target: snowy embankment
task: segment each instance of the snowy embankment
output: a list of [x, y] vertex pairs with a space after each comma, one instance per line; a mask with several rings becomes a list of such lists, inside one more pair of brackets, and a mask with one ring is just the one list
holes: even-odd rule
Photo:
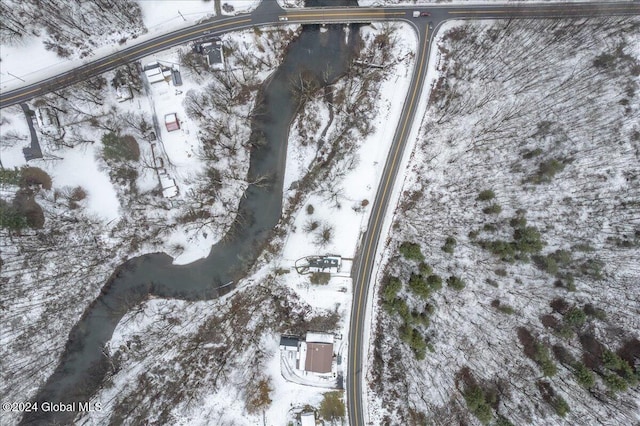
[[370, 419], [375, 423], [413, 418], [425, 423], [486, 422], [492, 417], [506, 424], [637, 423], [639, 414], [637, 377], [638, 323], [639, 244], [637, 207], [640, 191], [637, 172], [639, 131], [637, 119], [640, 103], [638, 95], [638, 19], [607, 18], [597, 20], [492, 22], [465, 24], [443, 30], [429, 97], [429, 105], [416, 147], [412, 154], [394, 220], [392, 238], [385, 252], [386, 273], [399, 279], [379, 277], [382, 287], [377, 296], [376, 343], [371, 355]]
[[[256, 410], [251, 399], [258, 383], [269, 383], [271, 404], [264, 406], [266, 419], [271, 424], [286, 424], [306, 405], [317, 407], [326, 389], [310, 387], [288, 382], [282, 377], [278, 341], [279, 333], [303, 334], [309, 330], [332, 331], [346, 336], [351, 296], [349, 270], [334, 275], [327, 286], [310, 285], [308, 275], [297, 275], [292, 262], [301, 256], [332, 251], [351, 258], [370, 210], [360, 202], [374, 194], [410, 80], [415, 48], [414, 32], [403, 25], [365, 27], [360, 31], [365, 43], [361, 59], [381, 60], [373, 41], [378, 34], [385, 33], [392, 37], [393, 54], [383, 59], [388, 66], [384, 72], [376, 68], [356, 68], [335, 84], [334, 93], [344, 95], [342, 102], [334, 102], [336, 109], [333, 121], [325, 135], [324, 154], [314, 135], [301, 136], [299, 131], [316, 127], [319, 135], [329, 123], [328, 115], [315, 115], [327, 105], [320, 93], [306, 103], [292, 127], [287, 154], [287, 186], [307, 174], [311, 164], [332, 149], [331, 144], [343, 131], [353, 132], [353, 149], [343, 151], [344, 157], [327, 165], [333, 172], [304, 194], [304, 202], [297, 204], [287, 227], [288, 236], [275, 242], [281, 249], [263, 257], [253, 274], [239, 283], [238, 290], [216, 301], [194, 303], [166, 300], [151, 300], [124, 317], [115, 332], [108, 349], [116, 368], [109, 384], [94, 397], [94, 401], [103, 403], [104, 412], [90, 415], [94, 421], [118, 420], [134, 401], [137, 405], [130, 418], [179, 424], [226, 424], [251, 425], [262, 422], [262, 409]], [[346, 112], [356, 99], [367, 104], [356, 116], [371, 118], [370, 132], [365, 136], [346, 125], [353, 116]], [[326, 244], [319, 244], [316, 234], [303, 232], [304, 224], [310, 219], [321, 221], [337, 230]], [[345, 358], [346, 346], [341, 345], [334, 350]], [[284, 194], [285, 201], [294, 193], [292, 189]], [[329, 186], [337, 190], [336, 194], [327, 191]], [[308, 213], [308, 205], [313, 205], [313, 214]], [[364, 79], [372, 80], [363, 86]]]

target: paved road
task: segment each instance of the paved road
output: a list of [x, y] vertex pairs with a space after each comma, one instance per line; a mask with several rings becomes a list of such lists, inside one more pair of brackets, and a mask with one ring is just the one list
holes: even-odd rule
[[[416, 58], [416, 65], [408, 93], [372, 209], [371, 216], [356, 263], [357, 267], [354, 279], [354, 296], [350, 321], [347, 387], [348, 415], [352, 426], [367, 424], [363, 407], [363, 361], [368, 353], [363, 344], [365, 338], [367, 302], [370, 284], [374, 276], [374, 263], [380, 237], [384, 235], [383, 222], [390, 206], [392, 191], [423, 88], [432, 38], [429, 27], [430, 22], [435, 28], [447, 19], [528, 18], [561, 18], [616, 15], [640, 15], [640, 6], [639, 2], [601, 3], [535, 4], [514, 6], [496, 4], [488, 5], [411, 7], [407, 8], [323, 8], [282, 11], [274, 0], [264, 0], [254, 12], [233, 17], [222, 17], [141, 43], [68, 72], [16, 90], [0, 94], [0, 108], [15, 104], [103, 73], [116, 67], [159, 51], [196, 39], [205, 34], [217, 34], [254, 26], [291, 23], [335, 23], [403, 20], [412, 23], [418, 34], [418, 50]], [[410, 13], [414, 10], [429, 10], [431, 17], [413, 18]]]
[[414, 120], [418, 104], [422, 94], [433, 36], [430, 32], [429, 23], [435, 28], [447, 19], [458, 18], [474, 19], [485, 18], [527, 18], [589, 16], [640, 14], [640, 5], [631, 3], [602, 5], [593, 4], [544, 5], [509, 7], [501, 5], [462, 7], [428, 7], [431, 17], [415, 18], [410, 17], [408, 12], [403, 16], [394, 9], [385, 9], [386, 19], [399, 19], [408, 20], [418, 29], [418, 49], [414, 73], [403, 109], [372, 209], [370, 218], [356, 262], [357, 267], [353, 282], [354, 295], [351, 312], [349, 335], [349, 354], [347, 374], [347, 391], [348, 413], [351, 426], [358, 426], [368, 424], [364, 411], [363, 400], [366, 396], [366, 391], [363, 387], [366, 372], [364, 362], [368, 353], [368, 347], [364, 347], [367, 327], [367, 304], [370, 286], [375, 282], [375, 261], [381, 236], [386, 234], [383, 224], [385, 216], [390, 213], [392, 191]]
[[[145, 41], [56, 76], [13, 90], [0, 92], [0, 108], [23, 102], [52, 91], [60, 89], [162, 50], [194, 40], [206, 34], [219, 34], [244, 28], [274, 24], [294, 23], [345, 22], [366, 22], [390, 20], [406, 20], [414, 22], [422, 31], [428, 21], [432, 21], [435, 25], [447, 19], [458, 18], [473, 18], [551, 16], [582, 16], [638, 14], [640, 6], [637, 2], [613, 3], [577, 3], [565, 5], [553, 5], [511, 6], [495, 5], [485, 6], [477, 5], [465, 7], [441, 6], [428, 7], [433, 17], [413, 19], [410, 14], [412, 10], [425, 8], [323, 8], [283, 11], [274, 0], [263, 0], [259, 7], [251, 13], [230, 17], [216, 17], [206, 22]], [[279, 20], [283, 16], [287, 16], [288, 22]]]

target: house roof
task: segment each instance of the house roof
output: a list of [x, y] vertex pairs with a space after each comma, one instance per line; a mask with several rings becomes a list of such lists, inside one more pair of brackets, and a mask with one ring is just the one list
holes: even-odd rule
[[162, 192], [164, 197], [168, 198], [172, 198], [178, 194], [178, 189], [175, 184], [175, 180], [167, 175], [161, 173], [159, 175], [162, 186]]
[[176, 69], [172, 70], [172, 78], [174, 86], [180, 86], [183, 84], [181, 75], [179, 70], [174, 70]]
[[154, 83], [164, 81], [165, 77], [161, 69], [162, 68], [156, 67], [146, 70], [145, 69], [145, 74], [149, 83], [153, 84]]
[[160, 64], [157, 62], [152, 62], [147, 64], [146, 64], [143, 69], [145, 71], [152, 70], [158, 68], [160, 68]]
[[310, 267], [322, 268], [322, 269], [334, 267], [338, 267], [340, 263], [340, 258], [334, 257], [325, 256], [323, 257], [314, 257], [307, 259]]
[[220, 43], [203, 43], [202, 45], [203, 53], [207, 58], [208, 63], [210, 66], [216, 64], [223, 64], [222, 55], [222, 51]]
[[305, 365], [305, 371], [320, 373], [330, 373], [332, 364], [333, 352], [333, 344], [329, 343], [311, 343], [307, 342], [307, 347]]
[[300, 422], [301, 426], [314, 426], [316, 425], [315, 418], [315, 414], [312, 412], [305, 412], [300, 414]]

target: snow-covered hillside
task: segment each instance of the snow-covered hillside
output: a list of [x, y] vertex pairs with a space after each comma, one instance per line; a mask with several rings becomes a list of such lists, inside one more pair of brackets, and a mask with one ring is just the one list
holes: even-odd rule
[[640, 269], [640, 175], [639, 20], [611, 18], [560, 21], [528, 20], [463, 23], [445, 32], [436, 63], [439, 75], [431, 88], [429, 105], [403, 187], [385, 256], [386, 268], [377, 291], [376, 343], [371, 352], [370, 416], [375, 424], [487, 424], [492, 418], [500, 424], [635, 424], [640, 420], [639, 391]]

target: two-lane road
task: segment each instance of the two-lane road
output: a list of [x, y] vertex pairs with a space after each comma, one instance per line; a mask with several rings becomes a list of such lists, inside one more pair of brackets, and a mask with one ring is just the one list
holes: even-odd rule
[[[408, 14], [401, 18], [413, 23], [418, 28], [418, 50], [414, 72], [408, 93], [376, 196], [362, 246], [355, 263], [358, 267], [353, 278], [353, 297], [349, 333], [349, 355], [347, 377], [347, 391], [348, 413], [351, 426], [367, 425], [363, 404], [366, 393], [364, 386], [368, 348], [364, 347], [367, 330], [367, 306], [369, 302], [369, 289], [376, 281], [375, 259], [378, 253], [378, 244], [388, 231], [383, 226], [385, 216], [390, 213], [395, 200], [391, 199], [396, 178], [413, 124], [425, 81], [433, 36], [429, 34], [429, 22], [435, 30], [443, 21], [451, 19], [530, 18], [560, 18], [635, 15], [640, 15], [640, 4], [630, 3], [608, 3], [537, 4], [529, 6], [477, 5], [466, 7], [428, 7], [431, 17], [413, 18]], [[396, 9], [384, 9], [389, 13], [393, 13]], [[426, 10], [416, 6], [413, 10]]]
[[[418, 35], [418, 49], [412, 79], [381, 179], [361, 249], [356, 262], [357, 268], [353, 281], [353, 300], [350, 323], [347, 381], [347, 397], [349, 417], [352, 426], [367, 424], [363, 407], [365, 393], [363, 375], [367, 350], [364, 345], [370, 283], [375, 282], [375, 262], [380, 238], [388, 232], [383, 227], [384, 219], [393, 203], [392, 192], [423, 90], [432, 38], [429, 28], [430, 22], [436, 30], [438, 25], [449, 19], [528, 18], [557, 18], [640, 15], [640, 6], [638, 2], [542, 3], [515, 6], [498, 4], [459, 6], [415, 6], [407, 8], [319, 8], [282, 10], [274, 0], [263, 0], [260, 6], [251, 13], [230, 17], [217, 17], [207, 22], [152, 39], [124, 49], [116, 53], [96, 60], [73, 70], [15, 90], [0, 93], [0, 108], [19, 103], [103, 73], [116, 67], [179, 44], [183, 44], [207, 34], [219, 34], [244, 28], [267, 25], [297, 23], [301, 24], [367, 22], [404, 20], [412, 24]], [[429, 10], [431, 17], [412, 18], [412, 10]]]

